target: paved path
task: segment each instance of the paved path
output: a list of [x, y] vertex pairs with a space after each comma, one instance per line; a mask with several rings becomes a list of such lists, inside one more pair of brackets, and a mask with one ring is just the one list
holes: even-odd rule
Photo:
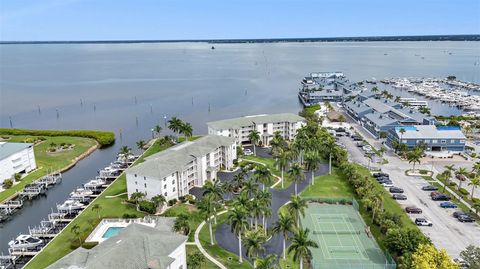
[[[203, 255], [213, 263], [222, 269], [228, 269], [224, 265], [210, 255], [203, 247], [200, 242], [199, 238], [199, 234], [201, 230], [206, 223], [204, 220], [197, 228], [194, 235], [195, 244]], [[218, 216], [227, 212], [227, 210], [225, 210], [218, 213]]]

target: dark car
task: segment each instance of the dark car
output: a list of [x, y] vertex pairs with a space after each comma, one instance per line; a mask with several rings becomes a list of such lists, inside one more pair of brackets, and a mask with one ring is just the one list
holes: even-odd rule
[[390, 178], [388, 177], [381, 176], [383, 177], [377, 177], [376, 179], [377, 181], [384, 180], [390, 180]]
[[397, 187], [390, 187], [389, 189], [390, 193], [402, 193], [405, 191], [401, 188]]
[[432, 200], [437, 201], [447, 201], [451, 200], [451, 197], [448, 196], [444, 194], [436, 194], [432, 196]]
[[405, 208], [405, 211], [408, 213], [417, 214], [421, 214], [422, 212], [423, 211], [419, 208], [414, 206], [409, 206]]
[[354, 135], [356, 136], [352, 136], [353, 140], [356, 141], [362, 141], [363, 140], [362, 137], [358, 136]]
[[427, 191], [435, 191], [439, 189], [435, 186], [431, 185], [426, 185], [428, 186], [424, 186], [423, 185], [422, 190]]
[[379, 177], [389, 177], [389, 174], [382, 172], [376, 172], [372, 174], [373, 176], [378, 178]]
[[453, 217], [457, 218], [462, 215], [468, 215], [468, 214], [462, 211], [457, 211], [453, 213]]
[[464, 215], [460, 215], [457, 219], [461, 222], [475, 222], [475, 219], [470, 216], [466, 214]]
[[380, 184], [392, 184], [393, 182], [392, 181], [388, 179], [386, 179], [378, 181]]
[[402, 194], [393, 194], [393, 199], [398, 200], [407, 200], [407, 196]]

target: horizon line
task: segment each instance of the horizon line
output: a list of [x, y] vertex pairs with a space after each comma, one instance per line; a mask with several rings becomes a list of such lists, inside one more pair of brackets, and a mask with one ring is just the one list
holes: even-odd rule
[[92, 40], [54, 40], [24, 41], [0, 41], [0, 44], [51, 44], [74, 43], [167, 43], [190, 42], [223, 43], [244, 43], [248, 42], [257, 43], [262, 43], [288, 41], [300, 42], [331, 41], [457, 41], [480, 41], [480, 34], [444, 34], [440, 35], [412, 35], [372, 36], [355, 36], [333, 37], [301, 37], [279, 38], [239, 38], [197, 39], [132, 39]]

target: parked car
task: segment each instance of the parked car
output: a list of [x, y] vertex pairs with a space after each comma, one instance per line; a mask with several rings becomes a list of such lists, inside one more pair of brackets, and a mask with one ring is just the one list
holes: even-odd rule
[[392, 182], [390, 181], [391, 182], [386, 182], [382, 183], [382, 186], [385, 187], [393, 187], [394, 186]]
[[451, 202], [447, 201], [448, 202], [444, 202], [440, 203], [440, 207], [445, 208], [457, 208], [457, 205]]
[[453, 217], [457, 218], [462, 215], [468, 215], [468, 214], [462, 211], [457, 211], [453, 213]]
[[460, 215], [457, 219], [461, 222], [475, 222], [475, 219], [470, 216], [466, 214], [464, 215]]
[[423, 211], [419, 208], [414, 206], [407, 206], [405, 209], [405, 210], [407, 213], [416, 214], [421, 214], [422, 212]]
[[384, 177], [389, 177], [389, 174], [382, 172], [375, 172], [371, 174], [373, 175], [371, 176], [377, 177], [375, 178]]
[[423, 185], [422, 190], [427, 191], [435, 191], [439, 189], [435, 186], [431, 185], [426, 185], [428, 186], [424, 186]]
[[244, 155], [247, 156], [253, 155], [253, 154], [252, 150], [248, 149], [244, 149]]
[[397, 187], [390, 187], [389, 190], [390, 193], [402, 193], [405, 191], [401, 188]]
[[352, 140], [357, 141], [363, 141], [362, 137], [355, 135], [351, 137], [354, 139]]
[[356, 146], [357, 144], [357, 147], [363, 147], [364, 145], [364, 143], [362, 142], [357, 142]]
[[424, 218], [416, 218], [415, 220], [415, 224], [418, 226], [431, 226], [429, 227], [433, 226], [433, 223], [430, 221]]
[[452, 199], [448, 196], [444, 194], [437, 194], [432, 196], [432, 200], [437, 201], [448, 201]]
[[393, 194], [393, 199], [398, 200], [407, 200], [407, 196], [403, 194]]
[[376, 180], [380, 182], [380, 181], [389, 180], [391, 179], [388, 177], [377, 177]]
[[432, 197], [435, 195], [443, 194], [441, 192], [433, 191], [430, 193], [431, 198]]
[[362, 147], [363, 150], [367, 152], [368, 152], [372, 151], [372, 147], [370, 145], [366, 145]]

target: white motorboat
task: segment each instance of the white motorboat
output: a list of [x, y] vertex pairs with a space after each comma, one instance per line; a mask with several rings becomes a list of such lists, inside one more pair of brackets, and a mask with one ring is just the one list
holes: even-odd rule
[[15, 250], [23, 249], [25, 250], [29, 249], [33, 249], [42, 244], [43, 240], [30, 236], [32, 235], [21, 234], [14, 240], [12, 240], [8, 243], [9, 247]]
[[85, 199], [92, 195], [93, 193], [92, 191], [84, 188], [77, 188], [76, 190], [69, 194], [72, 199]]
[[68, 200], [66, 200], [63, 204], [59, 205], [57, 205], [57, 209], [60, 211], [67, 212], [69, 212], [82, 209], [82, 208], [84, 205], [78, 201], [77, 201], [70, 199]]
[[106, 181], [98, 177], [96, 177], [96, 179], [90, 181], [84, 184], [84, 187], [87, 189], [95, 189], [100, 187], [106, 184]]
[[116, 177], [120, 175], [122, 171], [120, 169], [112, 167], [109, 167], [111, 166], [105, 168], [101, 170], [100, 169], [99, 176], [102, 178], [107, 178]]

